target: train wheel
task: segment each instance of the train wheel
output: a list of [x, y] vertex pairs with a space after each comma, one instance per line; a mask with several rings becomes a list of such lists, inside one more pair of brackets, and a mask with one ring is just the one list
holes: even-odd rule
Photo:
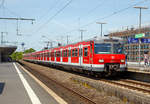
[[93, 75], [97, 78], [100, 77], [98, 74]]

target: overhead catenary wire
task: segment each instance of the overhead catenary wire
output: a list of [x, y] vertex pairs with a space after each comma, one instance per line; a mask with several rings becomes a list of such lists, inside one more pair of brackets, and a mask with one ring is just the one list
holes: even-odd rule
[[59, 0], [58, 0], [53, 4], [52, 5], [42, 16], [37, 20], [39, 21], [46, 17], [56, 6], [59, 2]]
[[[96, 21], [106, 19], [111, 17], [122, 12], [127, 10], [133, 7], [134, 6], [144, 3], [150, 0], [143, 0], [141, 1], [140, 1], [134, 4], [130, 5], [127, 7], [119, 10], [115, 12], [113, 12], [110, 14], [101, 18], [98, 18], [94, 20], [93, 21], [81, 26], [80, 28], [83, 28], [95, 23]], [[78, 31], [78, 29], [73, 29], [69, 31], [62, 34], [66, 34], [76, 31]]]
[[98, 2], [98, 5], [97, 5], [93, 8], [89, 10], [85, 15], [84, 13], [84, 16], [77, 17], [81, 19], [82, 18], [89, 15], [95, 11], [97, 9], [104, 4], [107, 0], [105, 0]]
[[43, 24], [34, 32], [37, 32], [44, 28], [45, 24], [46, 25], [51, 21], [60, 13], [68, 6], [72, 3], [73, 0], [68, 0], [70, 1], [66, 4], [60, 9], [52, 16]]

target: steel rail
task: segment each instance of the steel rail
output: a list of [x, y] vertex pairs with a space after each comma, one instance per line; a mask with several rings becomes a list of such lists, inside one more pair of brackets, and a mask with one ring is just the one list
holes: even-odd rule
[[[35, 70], [32, 68], [31, 68], [28, 66], [21, 63], [21, 65], [27, 69], [27, 70], [32, 70], [33, 72], [33, 70], [39, 74], [40, 75], [53, 82], [59, 86], [62, 87], [67, 90], [78, 96], [83, 99], [83, 100], [88, 102], [90, 104], [96, 104], [96, 103], [87, 97], [80, 94], [74, 90], [68, 87], [63, 84], [62, 84], [55, 80], [51, 78], [50, 78], [42, 73], [38, 72], [40, 71]], [[31, 71], [29, 72], [33, 73]], [[39, 78], [38, 77], [38, 79], [39, 79]]]
[[101, 80], [101, 81], [115, 85], [127, 88], [134, 90], [141, 91], [141, 92], [150, 94], [150, 90], [149, 90], [142, 88], [137, 87], [130, 85], [120, 83], [116, 81], [106, 80], [102, 79], [104, 80]]

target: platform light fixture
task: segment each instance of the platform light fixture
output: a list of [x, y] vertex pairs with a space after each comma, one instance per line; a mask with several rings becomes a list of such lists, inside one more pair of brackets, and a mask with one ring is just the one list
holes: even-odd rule
[[[141, 10], [144, 9], [148, 9], [148, 7], [147, 7], [136, 6], [132, 7], [140, 10], [139, 19], [139, 33], [141, 33]], [[141, 47], [141, 39], [139, 37], [139, 67], [141, 62], [141, 61], [140, 57], [141, 59], [141, 53], [140, 55]]]
[[103, 30], [103, 24], [108, 24], [104, 22], [96, 22], [96, 24], [100, 24], [101, 30], [101, 38], [102, 36], [103, 32], [102, 34], [103, 31], [102, 28]]

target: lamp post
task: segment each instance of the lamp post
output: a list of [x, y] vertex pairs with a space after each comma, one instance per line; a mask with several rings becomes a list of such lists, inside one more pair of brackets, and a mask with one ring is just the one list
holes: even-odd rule
[[103, 24], [107, 24], [108, 23], [100, 22], [96, 22], [96, 24], [100, 24], [101, 26], [101, 36], [102, 38], [102, 34]]
[[46, 36], [44, 35], [42, 35], [42, 37], [49, 40], [50, 41], [45, 42], [47, 43], [47, 48], [49, 45], [50, 42], [50, 48], [54, 47], [53, 46], [53, 42], [56, 42], [54, 41], [53, 41]]
[[87, 31], [86, 30], [80, 29], [79, 30], [81, 33], [81, 41], [83, 41], [83, 32]]
[[[144, 9], [149, 9], [146, 7], [135, 6], [134, 8], [139, 9], [140, 10], [139, 19], [139, 34], [141, 31], [141, 10]], [[140, 57], [141, 59], [141, 53], [140, 55], [141, 47], [141, 39], [139, 37], [139, 67], [141, 62], [141, 61]]]

